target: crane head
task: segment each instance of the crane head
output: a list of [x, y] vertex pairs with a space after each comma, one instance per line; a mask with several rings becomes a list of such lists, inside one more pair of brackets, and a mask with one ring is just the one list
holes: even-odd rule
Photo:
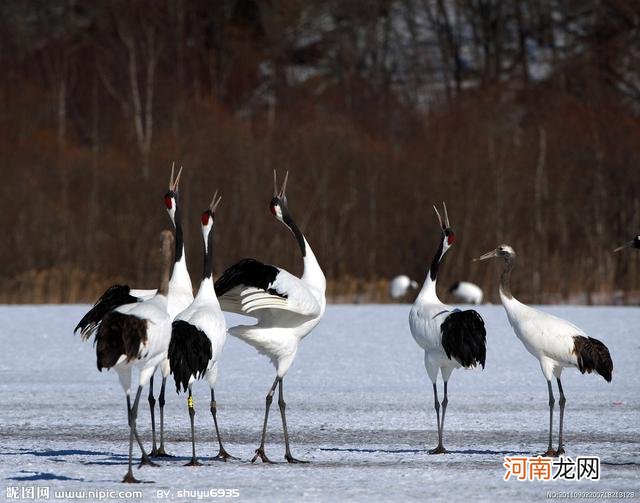
[[435, 204], [433, 207], [438, 218], [439, 224], [441, 228], [442, 232], [443, 242], [443, 255], [450, 246], [452, 246], [456, 239], [456, 235], [450, 225], [446, 204], [443, 201], [443, 208], [445, 217], [444, 222]]
[[614, 252], [618, 252], [626, 248], [633, 248], [640, 249], [640, 235], [638, 235], [632, 240], [620, 246], [613, 250]]
[[218, 190], [214, 194], [214, 195], [208, 208], [202, 213], [201, 218], [201, 223], [203, 236], [206, 241], [209, 234], [212, 228], [215, 217], [215, 213], [218, 206], [221, 200], [221, 196], [218, 196]]
[[178, 191], [178, 187], [182, 170], [181, 166], [175, 179], [174, 178], [175, 163], [173, 163], [172, 168], [168, 190], [164, 197], [164, 201], [168, 212], [173, 222], [174, 221], [177, 205]]
[[509, 260], [513, 259], [516, 255], [514, 249], [510, 246], [506, 244], [500, 244], [496, 249], [486, 253], [473, 260], [476, 261], [483, 261], [492, 258], [502, 258], [505, 260]]
[[218, 191], [216, 190], [209, 206], [202, 214], [201, 218], [201, 222], [203, 227], [210, 227], [215, 218], [215, 212], [221, 200], [221, 196], [218, 196]]
[[288, 179], [288, 170], [283, 183], [280, 189], [278, 189], [277, 182], [277, 175], [274, 169], [274, 194], [270, 204], [270, 210], [277, 219], [283, 222], [285, 217], [289, 215], [286, 194], [286, 187]]

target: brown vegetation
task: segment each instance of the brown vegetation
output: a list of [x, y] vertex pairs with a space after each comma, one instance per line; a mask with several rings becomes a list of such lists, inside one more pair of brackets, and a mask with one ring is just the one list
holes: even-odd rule
[[173, 159], [185, 167], [181, 189], [188, 258], [195, 279], [202, 265], [198, 218], [216, 188], [224, 195], [216, 223], [216, 271], [247, 255], [300, 272], [302, 266], [293, 239], [269, 214], [272, 170], [290, 171], [289, 205], [330, 279], [328, 293], [334, 300], [386, 301], [386, 278], [402, 272], [422, 281], [436, 247], [438, 231], [431, 204], [445, 199], [458, 240], [440, 277], [444, 286], [463, 278], [480, 284], [495, 299], [496, 269], [471, 263], [471, 259], [505, 241], [514, 246], [519, 258], [513, 292], [526, 301], [624, 302], [640, 283], [640, 253], [612, 254], [612, 249], [640, 231], [640, 84], [638, 6], [632, 1], [380, 0], [369, 2], [283, 1], [55, 1], [42, 3], [14, 0], [0, 6], [0, 123], [1, 223], [6, 232], [0, 255], [0, 302], [90, 302], [115, 281], [141, 288], [156, 286], [159, 268], [158, 233], [169, 225], [162, 201]]

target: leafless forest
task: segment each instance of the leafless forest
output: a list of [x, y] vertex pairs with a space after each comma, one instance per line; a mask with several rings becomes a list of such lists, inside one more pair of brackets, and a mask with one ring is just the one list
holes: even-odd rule
[[301, 260], [293, 237], [269, 214], [273, 169], [289, 172], [289, 207], [324, 267], [333, 301], [386, 300], [386, 279], [402, 272], [422, 281], [440, 237], [431, 204], [445, 200], [458, 238], [439, 277], [444, 287], [461, 278], [477, 282], [495, 299], [498, 279], [495, 267], [471, 263], [471, 259], [505, 241], [514, 246], [520, 258], [513, 292], [526, 302], [637, 302], [640, 288], [640, 252], [612, 253], [612, 249], [640, 232], [640, 4], [635, 0], [200, 0], [98, 1], [64, 0], [4, 0], [0, 5], [0, 157], [3, 245], [0, 249], [0, 302], [91, 302], [112, 282], [126, 282], [135, 287], [154, 287], [158, 282], [159, 232], [170, 225], [163, 203], [172, 160], [184, 166], [181, 194], [189, 263], [195, 282], [200, 274], [202, 257], [198, 217], [217, 188], [224, 196], [216, 221], [216, 272], [247, 255], [301, 272]]

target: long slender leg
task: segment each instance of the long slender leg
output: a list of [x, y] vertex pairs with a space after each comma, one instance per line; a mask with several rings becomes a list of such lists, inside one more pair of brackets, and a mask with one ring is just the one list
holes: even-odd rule
[[156, 433], [155, 422], [155, 407], [156, 401], [153, 394], [153, 389], [154, 377], [152, 376], [149, 382], [149, 390], [148, 399], [150, 411], [152, 432], [152, 449], [150, 453], [152, 457], [157, 455]]
[[272, 401], [276, 386], [277, 386], [281, 378], [277, 377], [276, 378], [266, 397], [265, 402], [265, 412], [262, 435], [261, 443], [258, 449], [256, 449], [255, 454], [251, 461], [253, 463], [259, 458], [266, 463], [272, 463], [266, 455], [264, 451], [264, 447], [268, 420], [269, 411]]
[[158, 402], [159, 402], [160, 415], [160, 445], [156, 453], [156, 457], [173, 457], [165, 452], [164, 443], [164, 417], [165, 395], [166, 382], [167, 378], [163, 376], [162, 382], [161, 389]]
[[440, 404], [438, 399], [437, 388], [435, 381], [433, 384], [434, 403], [434, 407], [436, 411], [437, 420], [438, 436], [438, 443], [437, 447], [429, 451], [430, 454], [441, 454], [446, 452], [443, 446], [442, 439], [442, 428], [440, 418]]
[[130, 409], [130, 420], [134, 435], [138, 442], [140, 447], [142, 456], [139, 466], [140, 467], [145, 465], [157, 467], [158, 465], [151, 461], [144, 448], [139, 438], [136, 424], [138, 407], [143, 387], [139, 385], [134, 402]]
[[285, 445], [285, 459], [290, 463], [308, 463], [308, 461], [299, 460], [295, 458], [291, 455], [288, 431], [285, 412], [286, 406], [283, 395], [283, 380], [281, 377], [279, 385], [279, 398], [278, 403], [281, 415], [283, 426]]
[[127, 412], [128, 424], [130, 429], [129, 436], [129, 451], [128, 466], [128, 470], [124, 477], [122, 481], [124, 483], [139, 483], [140, 481], [135, 478], [132, 471], [132, 463], [133, 449], [134, 435], [131, 418], [132, 418], [131, 409], [130, 398], [127, 394]]
[[559, 390], [560, 395], [559, 402], [560, 409], [559, 432], [559, 439], [558, 448], [556, 452], [557, 456], [565, 453], [563, 442], [563, 419], [566, 400], [563, 390], [560, 378], [557, 378], [557, 382]]
[[140, 449], [142, 458], [141, 459], [140, 466], [147, 465], [156, 467], [158, 465], [151, 461], [145, 450], [137, 431], [137, 429], [133, 423], [132, 419], [133, 417], [132, 407], [129, 395], [127, 395], [128, 423], [133, 432], [136, 441]]
[[227, 461], [227, 459], [239, 459], [227, 453], [223, 446], [219, 429], [217, 421], [217, 406], [215, 398], [214, 390], [215, 389], [211, 388], [211, 395], [210, 410], [213, 417], [217, 438], [219, 445], [219, 453], [213, 458], [216, 460]]
[[[124, 368], [120, 369], [116, 367], [116, 370], [122, 387], [126, 394], [128, 425], [131, 429], [132, 424], [131, 417], [132, 419], [130, 394], [131, 382], [131, 368]], [[139, 436], [134, 428], [134, 437], [139, 446], [143, 457], [143, 461], [150, 461], [146, 453]]]
[[552, 388], [551, 381], [547, 381], [548, 384], [549, 404], [550, 417], [549, 422], [549, 429], [548, 450], [542, 455], [554, 457], [557, 453], [552, 447], [552, 437], [553, 415], [553, 411], [555, 400], [553, 394]]
[[443, 446], [444, 427], [446, 411], [448, 403], [448, 381], [444, 381], [444, 397], [442, 403], [442, 415], [440, 427], [441, 433], [440, 447], [442, 447], [443, 454], [448, 452]]
[[194, 403], [192, 395], [191, 387], [189, 387], [189, 393], [187, 402], [190, 419], [191, 430], [192, 448], [192, 460], [184, 466], [201, 466], [201, 463], [196, 459], [195, 448], [195, 437], [194, 420], [195, 412]]

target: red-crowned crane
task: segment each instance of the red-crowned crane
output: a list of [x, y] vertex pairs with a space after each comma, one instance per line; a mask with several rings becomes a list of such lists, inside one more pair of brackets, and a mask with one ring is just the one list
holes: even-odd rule
[[[167, 309], [169, 316], [172, 320], [193, 302], [193, 289], [189, 273], [187, 268], [181, 221], [181, 213], [179, 201], [179, 184], [182, 166], [174, 180], [174, 168], [173, 165], [168, 190], [164, 197], [165, 205], [175, 231], [175, 240], [174, 263], [168, 286], [167, 301]], [[162, 374], [162, 381], [160, 393], [158, 398], [160, 413], [160, 446], [156, 446], [155, 418], [154, 411], [156, 402], [153, 393], [153, 386], [154, 380], [152, 375], [149, 384], [149, 393], [148, 398], [151, 415], [153, 441], [151, 455], [157, 457], [168, 457], [164, 445], [164, 413], [166, 381], [170, 371], [169, 359], [165, 357], [159, 366]]]
[[202, 280], [198, 291], [192, 303], [183, 311], [177, 315], [172, 324], [172, 333], [168, 353], [172, 373], [175, 380], [177, 392], [189, 390], [187, 402], [190, 419], [192, 447], [192, 459], [186, 466], [199, 466], [195, 452], [195, 439], [194, 422], [195, 410], [192, 392], [192, 385], [196, 379], [205, 377], [209, 385], [211, 394], [210, 409], [213, 419], [219, 446], [219, 452], [215, 459], [226, 460], [231, 457], [223, 447], [217, 421], [217, 409], [214, 391], [218, 373], [218, 362], [227, 337], [226, 323], [215, 292], [212, 278], [213, 264], [213, 227], [216, 209], [221, 200], [216, 191], [209, 207], [201, 216], [201, 222], [204, 245], [204, 263]]
[[[608, 349], [600, 340], [587, 336], [580, 328], [565, 320], [522, 304], [512, 295], [510, 285], [511, 273], [515, 265], [516, 254], [511, 246], [504, 244], [474, 260], [481, 261], [493, 258], [503, 259], [505, 265], [500, 279], [499, 295], [512, 328], [527, 350], [539, 361], [542, 372], [547, 382], [549, 401], [549, 435], [546, 456], [556, 456], [564, 453], [563, 434], [564, 411], [566, 402], [561, 381], [561, 373], [565, 367], [577, 367], [582, 374], [594, 372], [599, 374], [609, 383], [612, 378], [613, 363]], [[554, 450], [552, 446], [552, 440], [554, 399], [551, 380], [555, 377], [560, 395], [559, 403], [560, 411], [558, 448]]]
[[223, 310], [257, 318], [256, 325], [243, 325], [232, 327], [228, 332], [255, 347], [259, 352], [268, 356], [276, 369], [277, 375], [266, 397], [265, 413], [260, 446], [256, 450], [252, 462], [259, 458], [264, 462], [271, 463], [264, 450], [269, 410], [275, 390], [279, 386], [279, 406], [283, 425], [285, 445], [285, 459], [290, 463], [302, 462], [291, 455], [286, 419], [283, 391], [283, 379], [294, 360], [300, 341], [316, 327], [325, 311], [326, 301], [325, 297], [326, 283], [325, 277], [309, 244], [295, 223], [289, 210], [285, 193], [288, 173], [280, 191], [277, 190], [276, 175], [274, 171], [274, 196], [270, 204], [272, 214], [292, 232], [300, 248], [304, 265], [303, 276], [299, 278], [278, 267], [264, 264], [253, 259], [244, 259], [227, 269], [214, 285]]
[[[169, 315], [173, 319], [177, 313], [185, 309], [193, 301], [193, 292], [191, 282], [186, 264], [181, 223], [178, 202], [178, 190], [182, 167], [175, 176], [175, 163], [171, 170], [169, 189], [164, 198], [165, 204], [175, 230], [175, 244], [174, 265], [169, 282], [167, 298], [167, 307]], [[120, 312], [124, 313], [135, 307], [137, 303], [150, 299], [156, 294], [156, 290], [148, 290], [132, 289], [127, 285], [113, 285], [107, 289], [94, 305], [85, 315], [74, 329], [74, 333], [80, 330], [82, 340], [88, 340], [96, 331], [105, 315], [117, 308]], [[152, 431], [152, 445], [151, 456], [163, 457], [167, 455], [164, 448], [164, 412], [166, 379], [170, 371], [168, 360], [164, 359], [160, 366], [163, 378], [159, 399], [160, 411], [160, 447], [158, 448], [156, 442], [155, 415], [155, 399], [153, 395], [153, 375], [149, 382], [149, 394], [148, 399], [150, 408]]]
[[[443, 202], [445, 217], [444, 222], [434, 205], [441, 231], [441, 241], [431, 264], [429, 273], [417, 298], [410, 312], [409, 321], [411, 332], [417, 344], [425, 351], [424, 362], [427, 373], [433, 385], [434, 407], [436, 412], [438, 435], [438, 445], [430, 451], [431, 455], [448, 453], [443, 444], [444, 421], [448, 402], [448, 382], [453, 370], [462, 367], [469, 368], [481, 365], [484, 369], [486, 356], [486, 333], [483, 319], [476, 311], [454, 309], [442, 303], [436, 293], [436, 283], [439, 266], [445, 254], [455, 241], [455, 235], [450, 225], [446, 207]], [[442, 420], [440, 416], [440, 405], [436, 386], [438, 373], [441, 373], [444, 386], [444, 397], [442, 403]]]

